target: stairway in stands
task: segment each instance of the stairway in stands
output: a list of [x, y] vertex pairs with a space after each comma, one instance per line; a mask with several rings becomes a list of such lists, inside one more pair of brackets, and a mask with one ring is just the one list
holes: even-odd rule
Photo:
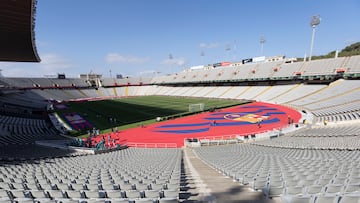
[[233, 180], [232, 178], [226, 176], [212, 168], [200, 159], [197, 156], [191, 148], [184, 148], [184, 158], [183, 156], [184, 169], [182, 181], [182, 192], [180, 192], [180, 202], [200, 202], [223, 203], [248, 202], [259, 203], [281, 203], [281, 199], [267, 199], [262, 192], [256, 192], [251, 190], [250, 187], [241, 185]]

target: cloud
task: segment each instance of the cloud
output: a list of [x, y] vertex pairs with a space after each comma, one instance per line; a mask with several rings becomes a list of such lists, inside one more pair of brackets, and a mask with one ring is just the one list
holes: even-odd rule
[[106, 62], [110, 64], [119, 63], [136, 64], [142, 64], [148, 61], [150, 59], [147, 57], [140, 57], [134, 56], [122, 55], [118, 53], [108, 53], [105, 58]]
[[74, 70], [75, 65], [71, 63], [68, 59], [63, 56], [58, 54], [49, 53], [47, 54], [41, 54], [41, 63], [20, 63], [8, 62], [0, 63], [0, 67], [3, 71], [3, 75], [7, 77], [37, 77], [47, 75], [55, 75], [58, 73], [63, 73], [72, 72], [68, 70]]
[[25, 75], [30, 76], [34, 76], [32, 75], [31, 74], [31, 70], [28, 69], [30, 68], [24, 68], [14, 67], [2, 64], [1, 65], [2, 71], [2, 75], [6, 77], [24, 77]]
[[46, 41], [44, 41], [36, 39], [35, 43], [37, 47], [45, 47], [51, 45]]
[[161, 64], [166, 65], [173, 65], [182, 66], [186, 64], [187, 62], [185, 58], [179, 57], [181, 58], [178, 58], [166, 59], [161, 62]]
[[359, 41], [353, 38], [351, 39], [349, 39], [345, 40], [345, 46], [349, 46]]
[[75, 67], [68, 59], [60, 55], [56, 54], [45, 54], [41, 56], [40, 69], [44, 72], [46, 73], [63, 72], [72, 68]]
[[200, 43], [199, 47], [203, 49], [210, 49], [217, 48], [221, 46], [221, 43], [213, 42], [215, 43]]

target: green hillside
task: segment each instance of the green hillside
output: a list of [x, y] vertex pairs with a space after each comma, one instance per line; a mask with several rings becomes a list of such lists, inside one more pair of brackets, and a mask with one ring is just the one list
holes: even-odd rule
[[[353, 44], [352, 44], [346, 47], [340, 51], [339, 50], [338, 57], [352, 56], [355, 55], [360, 55], [360, 42], [358, 42]], [[312, 55], [312, 60], [320, 59], [333, 58], [335, 57], [336, 51], [334, 50], [325, 55], [313, 56]], [[298, 61], [303, 61], [303, 58], [298, 58]]]

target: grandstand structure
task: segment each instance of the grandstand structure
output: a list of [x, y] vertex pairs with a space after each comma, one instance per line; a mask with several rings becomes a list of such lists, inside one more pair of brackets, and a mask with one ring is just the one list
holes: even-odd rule
[[[55, 78], [16, 78], [0, 77], [0, 203], [11, 202], [125, 202], [129, 203], [216, 202], [318, 203], [323, 202], [345, 203], [360, 202], [360, 79], [360, 55], [337, 58], [288, 63], [284, 60], [248, 63], [223, 63], [227, 66], [207, 66], [205, 70], [198, 68], [178, 73], [150, 78], [124, 78], [120, 79], [96, 77], [67, 78], [63, 75]], [[61, 102], [86, 101], [148, 95], [233, 99], [242, 99], [263, 102], [297, 109], [303, 116], [299, 123], [259, 135], [253, 134], [230, 140], [192, 139], [197, 144], [184, 148], [159, 148], [159, 144], [151, 147], [131, 147], [106, 153], [90, 154], [76, 148], [63, 147], [62, 143], [74, 142], [65, 134], [70, 128], [53, 113], [54, 104]], [[34, 33], [36, 0], [5, 0], [0, 3], [0, 61], [13, 61], [40, 62], [35, 46]], [[43, 146], [38, 143], [61, 143], [53, 147]]]
[[[186, 155], [179, 149], [131, 148], [98, 155], [86, 155], [77, 151], [44, 148], [35, 144], [38, 140], [62, 140], [66, 130], [56, 118], [51, 114], [54, 102], [119, 98], [134, 96], [159, 95], [183, 97], [193, 97], [252, 100], [287, 106], [297, 110], [304, 116], [300, 123], [301, 127], [291, 132], [283, 131], [259, 141], [251, 137], [245, 142], [221, 142], [222, 146], [206, 146], [188, 149], [209, 166], [242, 185], [263, 194], [264, 201], [285, 202], [354, 202], [360, 199], [359, 163], [360, 147], [359, 137], [360, 107], [360, 55], [330, 59], [314, 60], [307, 62], [286, 63], [281, 61], [249, 64], [186, 72], [150, 78], [125, 78], [121, 79], [107, 78], [0, 78], [1, 92], [0, 144], [1, 148], [0, 181], [0, 201], [33, 201], [37, 202], [56, 201], [99, 202], [172, 202], [185, 201], [181, 184], [184, 174], [181, 168]], [[35, 174], [30, 178], [23, 179], [30, 174]], [[161, 165], [153, 165], [160, 160]]]
[[0, 2], [0, 41], [1, 45], [0, 50], [0, 61], [31, 62], [39, 62], [40, 60], [35, 44], [35, 22], [36, 8], [37, 0], [31, 0], [15, 1], [8, 0]]

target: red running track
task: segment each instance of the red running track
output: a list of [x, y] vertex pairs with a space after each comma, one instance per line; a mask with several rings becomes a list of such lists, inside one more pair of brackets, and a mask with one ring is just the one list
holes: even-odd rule
[[287, 107], [279, 105], [260, 102], [256, 102], [219, 110], [214, 112], [206, 112], [199, 114], [161, 122], [146, 126], [129, 129], [122, 131], [98, 136], [92, 140], [99, 142], [104, 136], [107, 144], [109, 134], [116, 144], [134, 146], [137, 142], [137, 146], [160, 147], [167, 145], [169, 147], [183, 147], [185, 138], [203, 138], [226, 137], [242, 136], [259, 133], [275, 129], [285, 128], [289, 123], [298, 123], [302, 115], [297, 111]]

